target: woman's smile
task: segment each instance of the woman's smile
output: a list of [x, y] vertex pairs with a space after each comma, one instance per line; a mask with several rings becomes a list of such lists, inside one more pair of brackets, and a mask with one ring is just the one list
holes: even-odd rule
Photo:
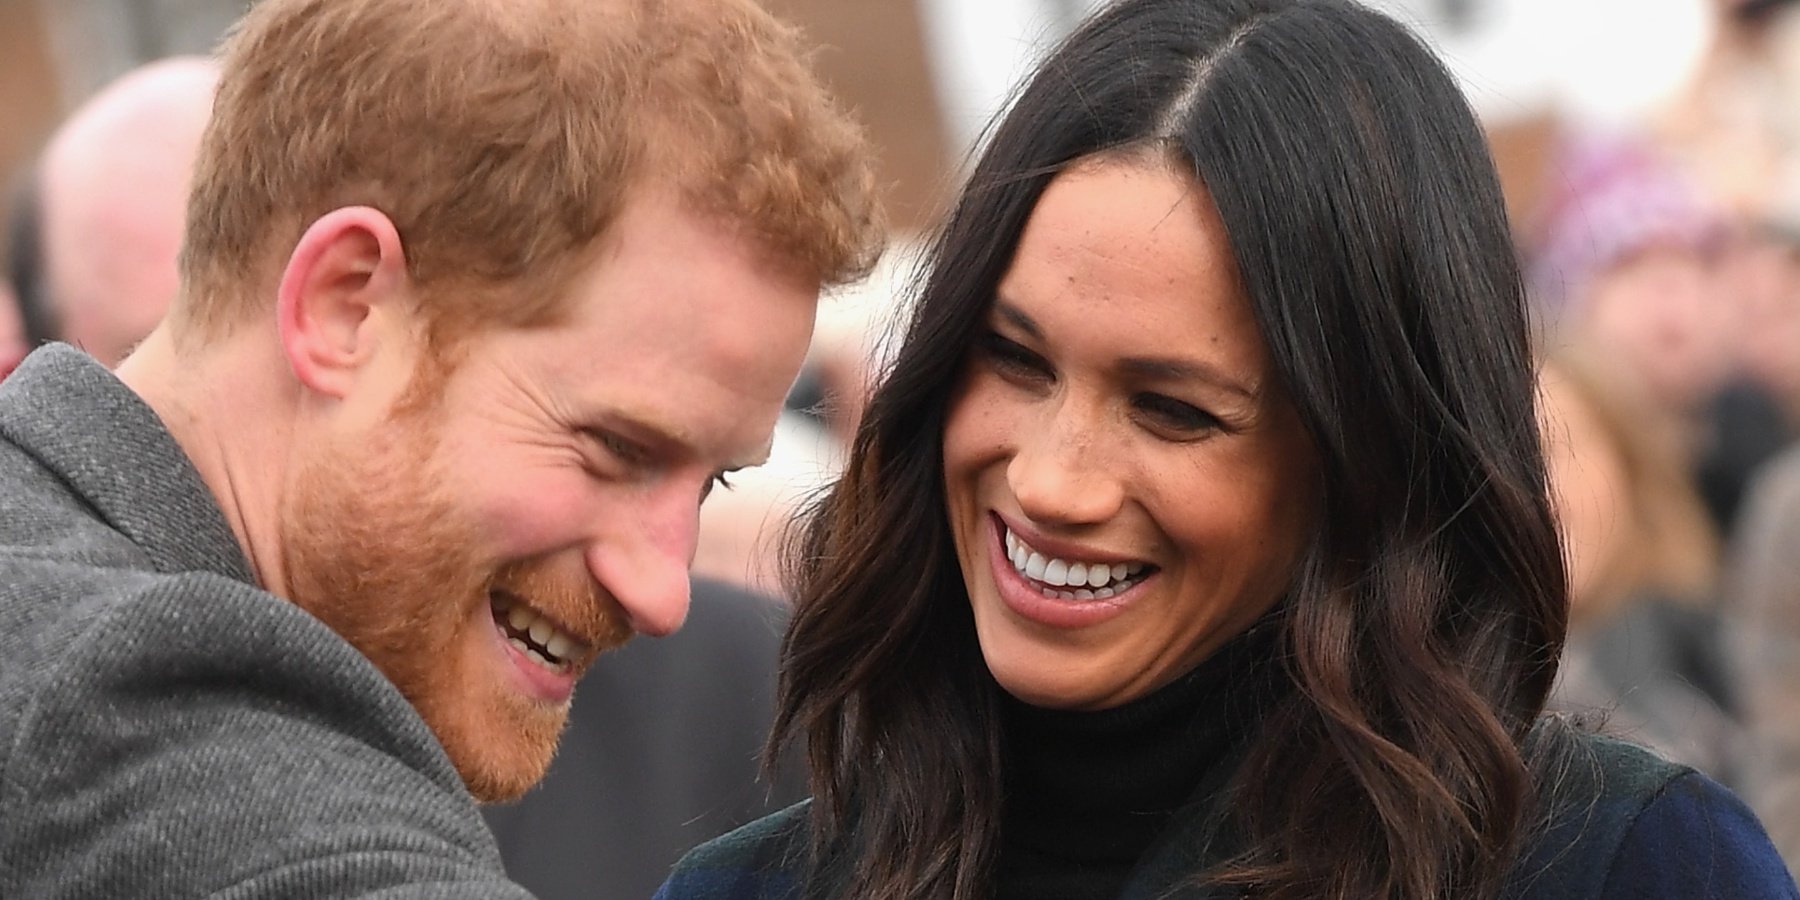
[[1142, 593], [1157, 571], [1155, 567], [1140, 561], [1108, 558], [1098, 553], [1065, 553], [1070, 557], [1050, 556], [1008, 525], [1002, 516], [991, 515], [991, 538], [988, 545], [992, 574], [1000, 595], [1012, 612], [1027, 620], [1053, 628], [1074, 629], [1094, 626], [1114, 618]]

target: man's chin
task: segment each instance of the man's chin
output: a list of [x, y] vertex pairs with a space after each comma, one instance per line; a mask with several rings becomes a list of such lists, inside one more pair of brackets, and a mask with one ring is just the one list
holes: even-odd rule
[[512, 802], [523, 796], [542, 779], [548, 768], [548, 758], [543, 763], [529, 771], [515, 771], [507, 773], [476, 773], [473, 777], [465, 774], [464, 782], [470, 793], [479, 804], [500, 804]]
[[553, 711], [540, 708], [524, 714], [517, 712], [504, 718], [510, 721], [444, 741], [447, 750], [469, 792], [481, 803], [502, 803], [518, 799], [543, 778], [555, 754], [567, 717], [565, 705]]

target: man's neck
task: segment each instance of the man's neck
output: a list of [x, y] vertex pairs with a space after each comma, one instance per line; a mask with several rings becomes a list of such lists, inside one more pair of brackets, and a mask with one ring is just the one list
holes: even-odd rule
[[282, 596], [288, 594], [279, 519], [287, 481], [292, 419], [285, 404], [293, 403], [292, 391], [268, 374], [285, 370], [251, 358], [267, 351], [254, 345], [256, 336], [241, 333], [216, 341], [198, 352], [179, 347], [166, 326], [159, 328], [116, 369], [117, 376], [152, 408], [192, 462], [222, 510], [261, 587]]

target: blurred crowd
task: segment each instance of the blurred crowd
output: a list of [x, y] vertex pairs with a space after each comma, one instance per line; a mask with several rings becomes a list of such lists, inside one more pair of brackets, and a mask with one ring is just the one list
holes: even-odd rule
[[1781, 2], [1720, 2], [1711, 44], [1690, 83], [1650, 114], [1625, 123], [1558, 122], [1546, 144], [1543, 199], [1515, 225], [1541, 330], [1541, 417], [1571, 572], [1571, 637], [1554, 704], [1703, 769], [1738, 788], [1758, 810], [1791, 864], [1800, 858], [1800, 574], [1799, 496], [1784, 488], [1800, 467], [1800, 182], [1800, 6]]
[[[1800, 2], [1717, 0], [1712, 43], [1689, 85], [1652, 114], [1632, 123], [1556, 121], [1534, 157], [1542, 195], [1515, 223], [1541, 330], [1541, 423], [1572, 576], [1571, 639], [1554, 706], [1698, 767], [1738, 790], [1756, 808], [1792, 867], [1800, 862], [1800, 359]], [[769, 466], [743, 474], [707, 503], [695, 572], [703, 577], [688, 632], [604, 659], [583, 689], [562, 756], [546, 785], [522, 804], [490, 814], [512, 865], [568, 867], [583, 855], [557, 851], [555, 837], [578, 833], [573, 823], [632, 823], [616, 840], [622, 861], [659, 874], [680, 850], [796, 796], [798, 780], [754, 783], [780, 624], [779, 531], [797, 505], [833, 475], [853, 431], [864, 386], [878, 366], [881, 334], [908, 282], [904, 251], [854, 293], [825, 301], [813, 355], [792, 395]], [[215, 78], [209, 61], [184, 57], [153, 64], [118, 80], [72, 112], [8, 196], [5, 279], [0, 279], [0, 378], [42, 341], [67, 341], [114, 365], [149, 331], [173, 295], [187, 181]], [[580, 891], [582, 875], [518, 872], [543, 897], [559, 896], [559, 878]], [[614, 879], [625, 897], [640, 885]], [[586, 716], [580, 706], [614, 705]]]

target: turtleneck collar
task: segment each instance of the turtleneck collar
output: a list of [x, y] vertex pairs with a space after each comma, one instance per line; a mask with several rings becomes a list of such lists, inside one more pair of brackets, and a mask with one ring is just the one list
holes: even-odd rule
[[1035, 708], [1005, 694], [1002, 700], [1006, 789], [999, 864], [999, 899], [1066, 900], [1116, 897], [1134, 867], [1177, 811], [1189, 803], [1204, 777], [1221, 762], [1234, 758], [1241, 738], [1254, 728], [1272, 692], [1277, 630], [1273, 617], [1266, 617], [1188, 673], [1145, 696], [1108, 710], [1083, 712]]

